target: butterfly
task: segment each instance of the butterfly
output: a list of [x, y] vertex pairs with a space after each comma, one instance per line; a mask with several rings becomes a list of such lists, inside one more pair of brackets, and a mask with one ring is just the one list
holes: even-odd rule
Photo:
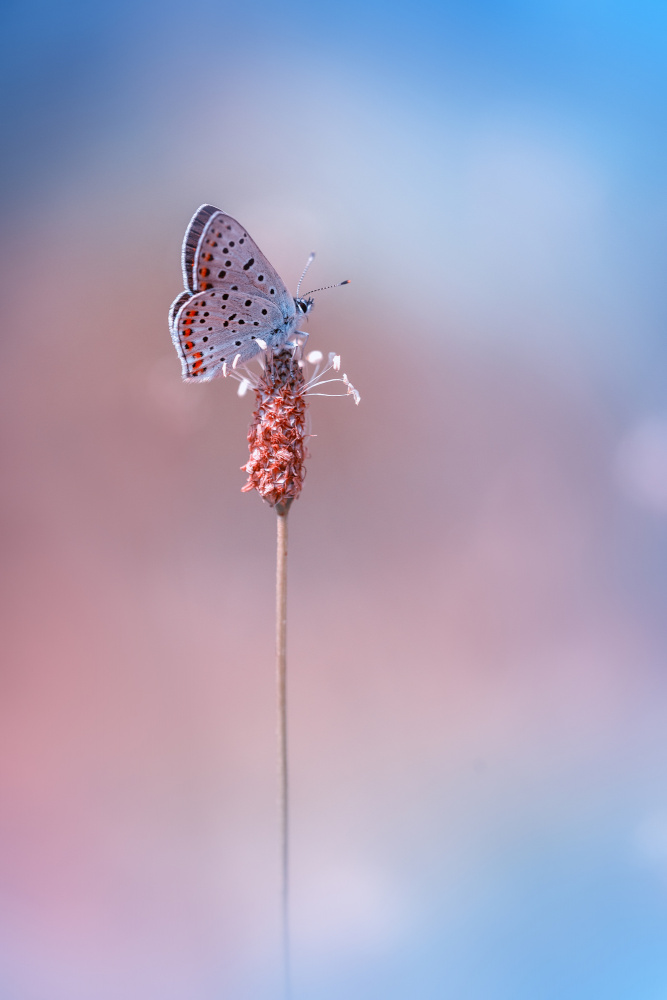
[[279, 349], [299, 333], [298, 322], [312, 308], [313, 300], [291, 295], [275, 270], [246, 231], [235, 219], [211, 205], [203, 205], [197, 210], [186, 231], [182, 251], [182, 264], [185, 289], [174, 301], [169, 311], [169, 323], [172, 339], [182, 363], [182, 375], [185, 380], [207, 381], [226, 373], [227, 369], [247, 362], [262, 351]]

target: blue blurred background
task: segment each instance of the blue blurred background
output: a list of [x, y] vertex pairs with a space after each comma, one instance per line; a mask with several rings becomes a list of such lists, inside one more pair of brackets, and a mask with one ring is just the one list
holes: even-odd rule
[[653, 0], [411, 3], [52, 2], [23, 0], [3, 6], [2, 314], [3, 568], [0, 724], [0, 996], [5, 1000], [263, 1000], [280, 996], [273, 658], [273, 513], [240, 489], [251, 403], [228, 382], [183, 386], [166, 325], [167, 308], [181, 288], [180, 241], [193, 211], [208, 200], [240, 219], [293, 290], [309, 250], [319, 252], [308, 279], [316, 286], [351, 277], [350, 287], [320, 295], [310, 320], [311, 347], [338, 352], [363, 401], [314, 399], [312, 454], [304, 493], [290, 516], [290, 747], [292, 768], [293, 938], [296, 1000], [562, 1000], [664, 1000], [667, 996], [667, 427], [665, 330], [667, 10]]

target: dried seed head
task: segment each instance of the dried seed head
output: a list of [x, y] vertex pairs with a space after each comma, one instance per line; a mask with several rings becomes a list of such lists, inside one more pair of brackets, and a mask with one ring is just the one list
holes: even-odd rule
[[248, 474], [248, 481], [242, 489], [245, 493], [255, 488], [267, 503], [283, 513], [301, 492], [305, 474], [304, 461], [308, 454], [304, 443], [306, 404], [304, 375], [291, 349], [283, 349], [274, 354], [267, 353], [265, 370], [254, 387], [257, 405], [248, 434], [250, 457], [243, 468]]

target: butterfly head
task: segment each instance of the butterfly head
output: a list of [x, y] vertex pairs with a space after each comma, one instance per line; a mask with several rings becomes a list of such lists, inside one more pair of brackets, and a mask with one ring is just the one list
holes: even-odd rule
[[307, 315], [313, 306], [314, 300], [311, 298], [296, 297], [294, 301], [298, 314], [303, 315]]

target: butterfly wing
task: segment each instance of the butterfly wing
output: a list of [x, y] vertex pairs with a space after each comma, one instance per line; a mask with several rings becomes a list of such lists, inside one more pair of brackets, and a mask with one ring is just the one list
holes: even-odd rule
[[169, 327], [173, 342], [178, 351], [179, 348], [179, 343], [175, 323], [176, 317], [182, 305], [191, 298], [191, 291], [182, 291], [172, 304], [169, 311]]
[[186, 231], [182, 248], [182, 265], [184, 285], [191, 293], [197, 290], [193, 280], [194, 264], [198, 244], [204, 228], [213, 215], [219, 214], [220, 210], [210, 205], [202, 205], [193, 216]]
[[259, 340], [274, 350], [286, 343], [296, 330], [297, 318], [295, 303], [278, 274], [240, 224], [230, 216], [210, 205], [202, 205], [194, 215], [185, 234], [182, 253], [182, 263], [186, 289], [172, 304], [169, 318], [171, 335], [182, 362], [183, 377], [207, 380], [221, 374], [223, 362], [231, 364], [237, 356], [243, 364], [264, 349], [255, 341]]
[[[279, 276], [257, 245], [238, 222], [223, 212], [207, 205], [200, 208], [193, 218], [187, 230], [183, 248], [183, 257], [186, 281], [186, 286], [192, 291], [206, 290], [220, 286], [238, 284], [243, 290], [252, 287], [260, 293], [279, 303], [281, 308], [286, 304], [294, 311], [293, 299]], [[195, 251], [189, 250], [199, 232]]]
[[[244, 364], [266, 347], [275, 348], [284, 344], [295, 326], [287, 324], [276, 303], [256, 293], [237, 290], [224, 291], [209, 289], [194, 294], [181, 303], [174, 315], [172, 326], [172, 338], [181, 359], [183, 378], [207, 381], [223, 373], [223, 362], [230, 368], [239, 363]], [[172, 308], [180, 302], [179, 297]]]

